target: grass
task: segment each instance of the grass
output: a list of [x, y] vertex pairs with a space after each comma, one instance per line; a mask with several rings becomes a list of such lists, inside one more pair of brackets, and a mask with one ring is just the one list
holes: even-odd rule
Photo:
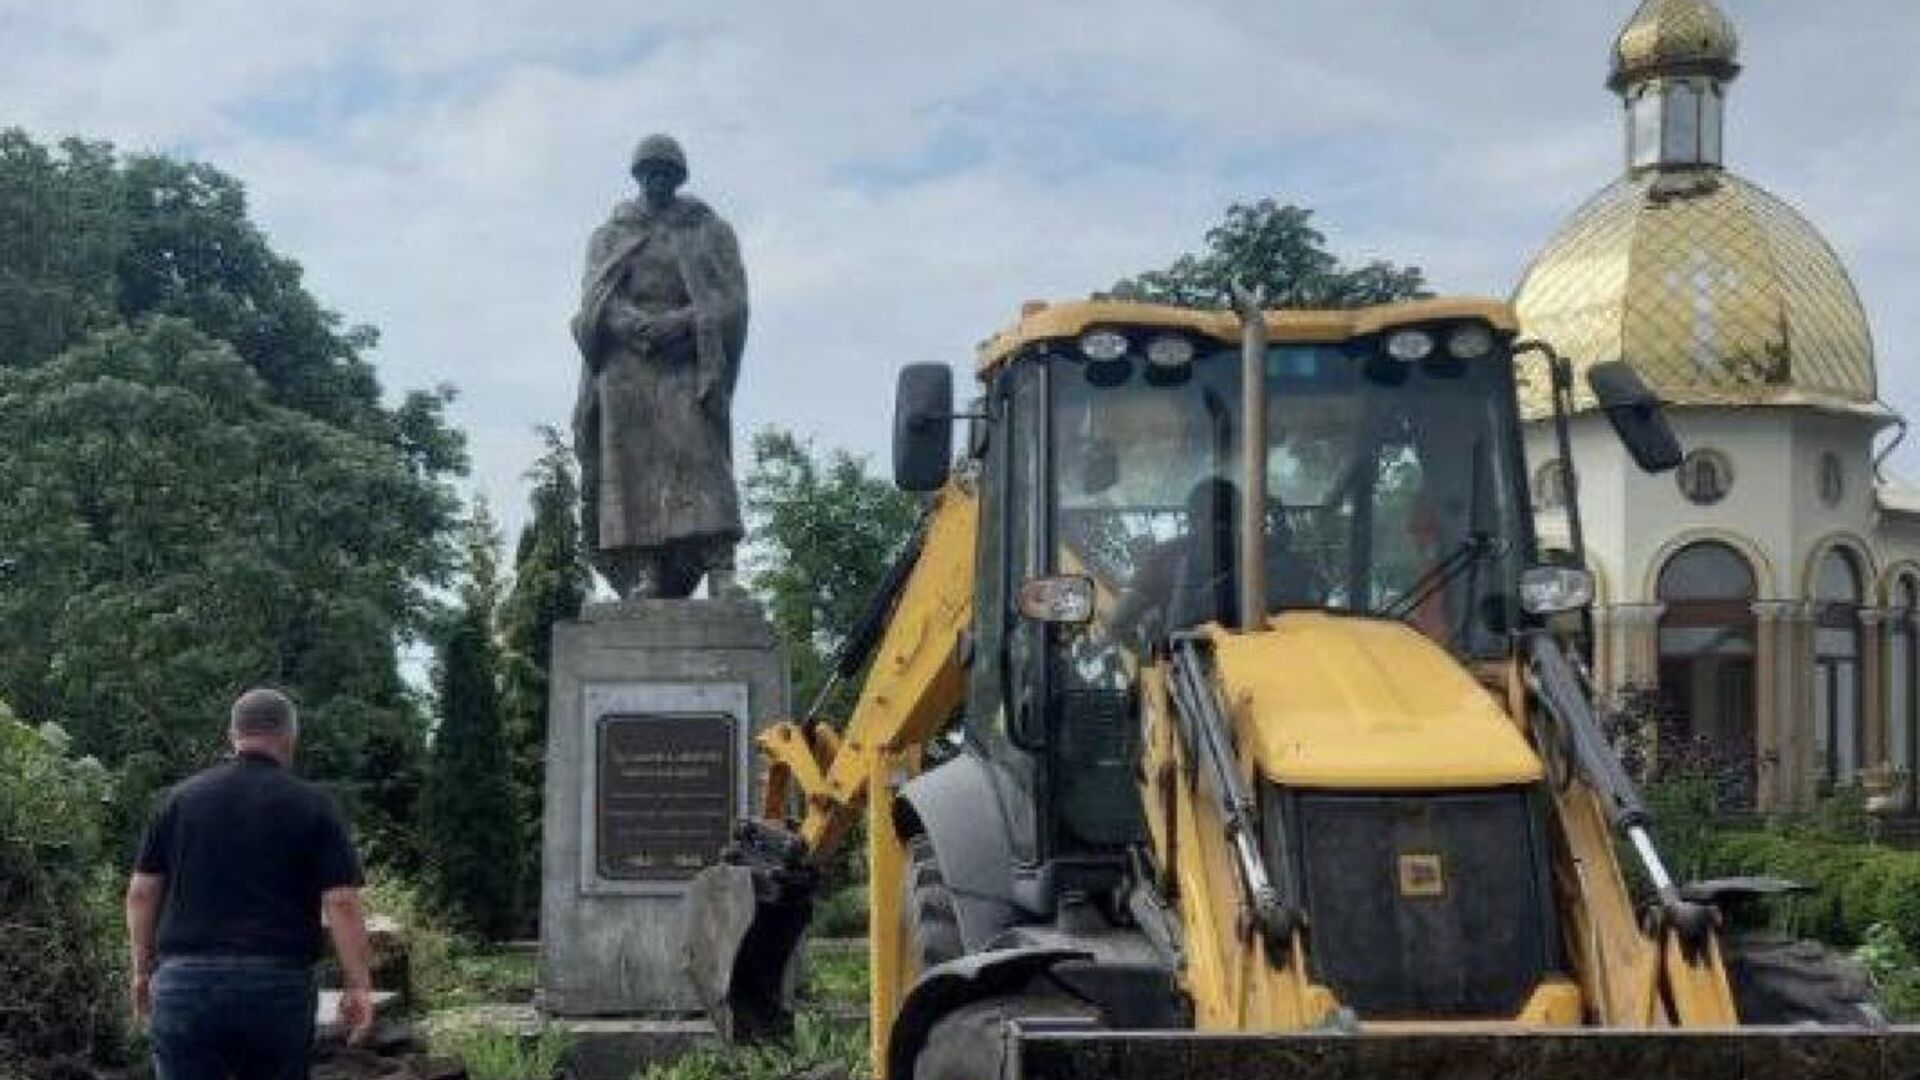
[[872, 1076], [869, 1060], [869, 1028], [865, 1019], [848, 1019], [849, 1011], [864, 1012], [868, 997], [869, 977], [865, 950], [816, 949], [808, 951], [802, 991], [803, 1005], [796, 1016], [793, 1035], [781, 1043], [759, 1046], [703, 1047], [667, 1064], [656, 1065], [636, 1075], [636, 1080], [782, 1080], [808, 1070], [838, 1065], [851, 1080], [866, 1080]]
[[635, 1075], [635, 1080], [785, 1080], [797, 1073], [826, 1066], [839, 1065], [851, 1080], [870, 1080], [872, 1074], [869, 1061], [868, 1026], [863, 1022], [850, 1022], [820, 1013], [803, 1011], [796, 1016], [793, 1036], [782, 1043], [752, 1046], [702, 1047], [670, 1063], [654, 1065]]
[[394, 918], [403, 926], [408, 954], [411, 1008], [418, 1013], [492, 1002], [523, 1003], [531, 1000], [537, 985], [537, 958], [533, 951], [507, 949], [474, 941], [457, 933], [413, 884], [393, 876], [371, 880], [367, 889], [369, 908]]
[[[796, 1073], [835, 1066], [850, 1080], [871, 1080], [868, 1026], [863, 1018], [869, 985], [865, 949], [841, 947], [810, 949], [806, 957], [801, 1008], [791, 1037], [777, 1044], [734, 1047], [707, 1046], [635, 1074], [635, 1080], [786, 1080]], [[538, 985], [537, 956], [529, 950], [498, 948], [472, 942], [447, 929], [412, 890], [396, 883], [382, 883], [378, 890], [383, 909], [394, 914], [408, 927], [416, 1010], [428, 1012], [494, 1003], [517, 1003], [529, 1001]], [[535, 1035], [475, 1025], [447, 1031], [431, 1040], [434, 1053], [460, 1058], [473, 1080], [550, 1080], [558, 1073], [573, 1039], [562, 1029], [548, 1026]], [[839, 890], [826, 918], [813, 927], [851, 936], [866, 933], [865, 886], [856, 884]]]
[[863, 1006], [868, 1002], [870, 982], [867, 957], [865, 951], [821, 951], [807, 954], [803, 996], [811, 1000]]
[[494, 1002], [524, 1003], [531, 1000], [537, 987], [537, 954], [523, 950], [503, 950], [456, 942], [445, 954], [425, 995], [428, 1008], [439, 1009]]
[[856, 882], [838, 888], [817, 901], [809, 932], [817, 937], [839, 938], [864, 937], [868, 930], [868, 886], [863, 882]]
[[560, 1028], [546, 1027], [533, 1037], [524, 1037], [512, 1032], [480, 1028], [462, 1031], [435, 1042], [435, 1053], [458, 1057], [464, 1065], [471, 1080], [553, 1080], [571, 1045], [571, 1037]]

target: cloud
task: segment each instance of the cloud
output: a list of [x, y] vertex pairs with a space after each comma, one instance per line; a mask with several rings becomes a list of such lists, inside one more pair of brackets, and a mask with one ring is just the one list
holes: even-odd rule
[[[0, 0], [0, 95], [15, 121], [45, 137], [76, 133], [207, 158], [248, 182], [256, 215], [328, 304], [383, 331], [380, 372], [393, 389], [451, 381], [463, 391], [454, 416], [473, 436], [477, 488], [515, 523], [536, 423], [566, 423], [578, 363], [566, 334], [585, 236], [624, 192], [627, 149], [649, 129], [680, 133], [693, 159], [693, 188], [735, 222], [749, 261], [756, 310], [737, 416], [742, 433], [771, 422], [881, 457], [894, 370], [912, 360], [968, 361], [972, 346], [1032, 297], [1076, 296], [1189, 251], [1230, 201], [1271, 195], [1311, 206], [1343, 255], [1418, 263], [1441, 288], [1502, 294], [1566, 214], [1619, 171], [1619, 104], [1602, 89], [1607, 45], [1632, 4], [1544, 4], [1530, 0], [1214, 2], [789, 4], [577, 1], [476, 5], [437, 0], [264, 4], [234, 0], [87, 0], [59, 5]], [[1850, 262], [1874, 320], [1887, 396], [1920, 415], [1920, 270], [1911, 259], [1920, 229], [1906, 191], [1920, 164], [1920, 79], [1908, 58], [1920, 11], [1903, 0], [1767, 5], [1734, 1], [1749, 65], [1731, 101], [1729, 164], [1808, 210]]]

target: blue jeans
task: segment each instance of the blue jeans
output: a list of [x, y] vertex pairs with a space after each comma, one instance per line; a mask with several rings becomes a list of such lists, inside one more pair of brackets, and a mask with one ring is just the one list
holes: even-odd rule
[[272, 957], [186, 957], [164, 959], [152, 978], [153, 1009], [150, 1032], [157, 1080], [304, 1080], [308, 1077], [317, 1001], [317, 984], [311, 966]]

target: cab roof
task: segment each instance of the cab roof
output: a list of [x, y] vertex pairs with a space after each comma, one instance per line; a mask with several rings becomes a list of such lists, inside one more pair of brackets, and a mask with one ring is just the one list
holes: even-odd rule
[[[982, 342], [977, 352], [977, 373], [984, 378], [1027, 347], [1042, 342], [1075, 338], [1091, 328], [1106, 326], [1180, 330], [1232, 344], [1240, 340], [1240, 322], [1234, 311], [1109, 300], [1027, 303], [1016, 322]], [[1519, 321], [1510, 305], [1503, 301], [1474, 297], [1444, 297], [1405, 301], [1346, 310], [1307, 310], [1271, 309], [1264, 312], [1269, 336], [1273, 342], [1336, 342], [1404, 325], [1477, 319], [1504, 333], [1516, 333]]]

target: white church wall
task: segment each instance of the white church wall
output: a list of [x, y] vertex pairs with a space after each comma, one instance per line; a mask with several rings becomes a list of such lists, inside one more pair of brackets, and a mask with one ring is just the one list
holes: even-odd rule
[[[1622, 513], [1619, 471], [1621, 455], [1616, 445], [1610, 454], [1604, 443], [1594, 437], [1584, 417], [1575, 419], [1572, 432], [1573, 456], [1578, 475], [1579, 495], [1583, 510], [1582, 521], [1589, 562], [1607, 586], [1602, 602], [1620, 599], [1619, 590], [1632, 588], [1622, 584], [1618, 529], [1614, 527]], [[1537, 483], [1542, 468], [1560, 457], [1551, 423], [1526, 424], [1523, 442], [1528, 463], [1528, 475]], [[1564, 508], [1541, 508], [1536, 504], [1535, 523], [1542, 549], [1567, 549], [1570, 545]], [[1610, 427], [1604, 431], [1608, 439], [1612, 438]]]
[[[1713, 448], [1729, 457], [1734, 479], [1725, 497], [1714, 505], [1698, 506], [1685, 498], [1673, 473], [1644, 474], [1631, 462], [1604, 417], [1590, 414], [1574, 418], [1571, 432], [1589, 555], [1612, 585], [1611, 602], [1652, 603], [1659, 565], [1676, 550], [1695, 540], [1716, 539], [1732, 544], [1753, 561], [1762, 600], [1786, 596], [1794, 589], [1795, 514], [1781, 512], [1793, 504], [1794, 451], [1790, 425], [1769, 410], [1689, 410], [1674, 410], [1671, 419], [1684, 449]], [[1558, 456], [1550, 423], [1530, 423], [1526, 441], [1531, 470]], [[1539, 515], [1543, 541], [1565, 537], [1558, 512]]]
[[1880, 580], [1876, 583], [1875, 602], [1885, 604], [1890, 596], [1894, 579], [1902, 574], [1920, 576], [1920, 513], [1880, 511], [1870, 537], [1881, 569]]
[[1781, 418], [1767, 410], [1674, 409], [1669, 415], [1684, 451], [1715, 450], [1726, 456], [1732, 468], [1732, 482], [1718, 503], [1699, 505], [1686, 498], [1674, 473], [1650, 475], [1633, 470], [1625, 477], [1625, 558], [1641, 599], [1653, 602], [1660, 565], [1678, 549], [1696, 540], [1719, 539], [1741, 550], [1752, 564], [1761, 600], [1791, 595], [1790, 557], [1793, 541], [1793, 520], [1781, 511], [1791, 502], [1792, 444]]
[[[1669, 415], [1684, 450], [1716, 449], [1730, 460], [1734, 479], [1723, 500], [1700, 506], [1687, 499], [1673, 474], [1647, 475], [1633, 466], [1603, 417], [1590, 414], [1575, 418], [1571, 432], [1583, 506], [1583, 524], [1590, 558], [1609, 583], [1612, 602], [1653, 602], [1659, 566], [1677, 549], [1697, 540], [1721, 539], [1741, 549], [1754, 564], [1762, 599], [1806, 599], [1812, 563], [1837, 542], [1860, 555], [1873, 603], [1879, 602], [1885, 569], [1903, 561], [1920, 565], [1920, 515], [1882, 514], [1875, 499], [1871, 455], [1872, 419], [1773, 407], [1746, 409], [1674, 409]], [[1531, 477], [1559, 454], [1549, 422], [1529, 423], [1525, 440]], [[1545, 509], [1535, 515], [1544, 548], [1567, 544], [1563, 513]], [[1830, 503], [1822, 492], [1824, 461], [1830, 453], [1839, 463], [1840, 499]]]
[[[1865, 418], [1793, 409], [1784, 424], [1791, 430], [1792, 458], [1790, 465], [1792, 537], [1792, 584], [1795, 598], [1809, 597], [1814, 563], [1836, 544], [1850, 548], [1863, 564], [1859, 568], [1869, 588], [1876, 582], [1885, 558], [1872, 542], [1878, 512], [1873, 493], [1871, 450], [1875, 422]], [[1832, 479], [1824, 476], [1828, 454], [1838, 463], [1839, 499], [1830, 502], [1822, 486]]]

